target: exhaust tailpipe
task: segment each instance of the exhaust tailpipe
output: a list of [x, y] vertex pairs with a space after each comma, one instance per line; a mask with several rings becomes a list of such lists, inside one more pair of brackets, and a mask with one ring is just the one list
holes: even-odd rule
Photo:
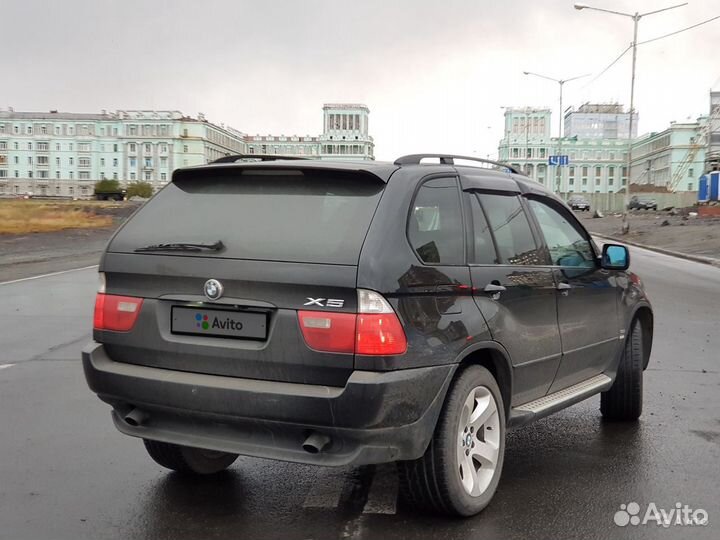
[[317, 454], [323, 451], [331, 442], [331, 438], [327, 435], [316, 432], [312, 432], [305, 441], [302, 446], [305, 451], [312, 454]]
[[136, 408], [134, 408], [123, 417], [124, 421], [131, 426], [136, 427], [141, 425], [146, 422], [148, 418], [148, 414], [141, 410]]

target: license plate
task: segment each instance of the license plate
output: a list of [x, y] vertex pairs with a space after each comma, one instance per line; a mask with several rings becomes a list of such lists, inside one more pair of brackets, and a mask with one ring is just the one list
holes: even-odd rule
[[175, 334], [186, 334], [228, 338], [265, 339], [267, 335], [267, 317], [265, 313], [198, 308], [172, 307], [171, 332]]

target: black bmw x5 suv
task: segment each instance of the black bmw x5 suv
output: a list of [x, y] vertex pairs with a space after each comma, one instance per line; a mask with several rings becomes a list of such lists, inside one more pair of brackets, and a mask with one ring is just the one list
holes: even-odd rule
[[629, 255], [626, 247], [605, 244], [601, 251], [564, 202], [536, 183], [505, 165], [451, 156], [412, 155], [390, 163], [276, 159], [250, 162], [230, 157], [210, 165], [176, 170], [170, 183], [127, 221], [111, 240], [102, 259], [94, 320], [94, 341], [82, 353], [88, 386], [112, 407], [112, 419], [120, 432], [143, 439], [150, 456], [165, 468], [208, 475], [228, 467], [239, 454], [329, 466], [398, 462], [403, 494], [414, 505], [456, 515], [474, 515], [488, 505], [500, 480], [507, 431], [600, 393], [600, 413], [612, 420], [637, 420], [642, 410], [642, 381], [652, 345], [653, 313], [638, 276], [628, 271]]

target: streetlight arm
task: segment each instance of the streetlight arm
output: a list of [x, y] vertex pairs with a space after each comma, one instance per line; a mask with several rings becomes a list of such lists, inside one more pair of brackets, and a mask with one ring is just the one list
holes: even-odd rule
[[688, 5], [688, 2], [684, 2], [686, 3], [679, 4], [664, 8], [640, 14], [640, 17], [642, 17], [658, 13], [677, 8], [682, 7]]
[[635, 15], [628, 13], [621, 12], [607, 9], [594, 7], [579, 3], [577, 3], [573, 6], [578, 10], [586, 9], [593, 10], [608, 13], [625, 16], [627, 17], [634, 18]]
[[522, 72], [526, 75], [530, 75], [538, 77], [552, 81], [558, 83], [562, 83], [566, 81], [559, 80], [551, 77], [550, 77], [536, 73], [527, 71]]

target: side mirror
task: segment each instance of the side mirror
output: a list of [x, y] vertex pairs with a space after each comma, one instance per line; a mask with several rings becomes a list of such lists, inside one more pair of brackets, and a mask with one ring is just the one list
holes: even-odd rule
[[628, 270], [630, 263], [630, 254], [626, 246], [614, 244], [604, 244], [602, 249], [601, 264], [602, 268], [612, 270]]

